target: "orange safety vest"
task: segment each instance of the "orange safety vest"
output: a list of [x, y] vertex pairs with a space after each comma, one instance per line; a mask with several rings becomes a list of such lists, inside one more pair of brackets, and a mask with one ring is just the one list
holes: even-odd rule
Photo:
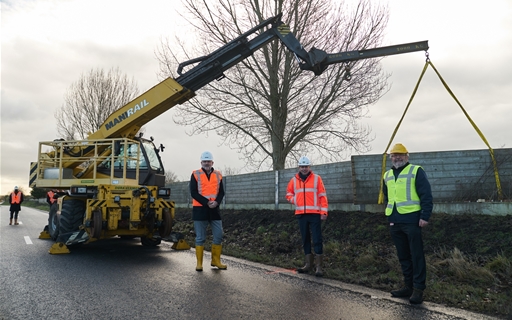
[[11, 195], [12, 203], [15, 204], [20, 204], [21, 202], [21, 195], [22, 193], [20, 192], [19, 191], [17, 195], [16, 193], [12, 192]]
[[304, 182], [300, 177], [298, 173], [291, 179], [288, 185], [286, 197], [288, 201], [296, 206], [295, 215], [308, 213], [313, 214], [321, 214], [328, 215], [328, 202], [324, 185], [320, 176], [311, 172]]
[[47, 191], [49, 192], [47, 193], [51, 204], [52, 204], [58, 199], [54, 199], [54, 195], [55, 195], [53, 191], [49, 190], [51, 191]]
[[[197, 182], [198, 190], [199, 194], [206, 198], [210, 200], [215, 200], [219, 192], [220, 188], [220, 183], [222, 179], [222, 176], [219, 170], [214, 170], [210, 175], [210, 179], [208, 179], [207, 174], [201, 169], [193, 171], [193, 173]], [[192, 206], [202, 206], [202, 204], [196, 200], [192, 198]]]

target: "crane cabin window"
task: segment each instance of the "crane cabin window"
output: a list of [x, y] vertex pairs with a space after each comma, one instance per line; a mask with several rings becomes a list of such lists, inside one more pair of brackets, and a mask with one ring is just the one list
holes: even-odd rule
[[126, 169], [136, 169], [138, 163], [140, 169], [146, 169], [148, 168], [146, 160], [143, 153], [139, 148], [139, 143], [132, 143], [130, 144], [121, 144], [119, 148], [114, 152], [113, 162], [111, 156], [104, 160], [98, 167], [101, 168], [111, 168], [112, 163], [115, 169], [122, 169], [126, 161]]
[[[159, 170], [163, 171], [163, 169], [158, 155], [156, 149], [154, 145], [151, 141], [142, 141], [142, 144], [145, 152], [151, 169], [156, 171], [159, 172]], [[147, 167], [146, 163], [143, 164]]]

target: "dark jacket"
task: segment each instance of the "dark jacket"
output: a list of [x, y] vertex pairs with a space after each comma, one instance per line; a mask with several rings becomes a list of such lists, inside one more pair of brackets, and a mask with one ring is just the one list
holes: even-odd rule
[[[16, 192], [15, 190], [14, 192], [9, 195], [10, 211], [13, 212], [17, 212], [21, 210], [21, 203], [23, 202], [24, 198], [23, 192], [22, 194], [21, 191]], [[21, 193], [21, 197], [20, 202], [19, 204], [15, 204], [13, 203], [13, 199], [12, 194], [15, 193]]]
[[[421, 218], [422, 220], [428, 221], [431, 215], [433, 208], [433, 199], [431, 191], [431, 187], [426, 174], [424, 170], [420, 167], [417, 172], [416, 181], [416, 190], [420, 200], [421, 211], [419, 211], [407, 214], [399, 214], [395, 205], [392, 212], [388, 219], [389, 222], [398, 223], [412, 223], [417, 224]], [[395, 180], [399, 174], [409, 163], [406, 163], [405, 165], [399, 168], [392, 168]], [[385, 182], [383, 185], [383, 191], [385, 203], [388, 203], [388, 190]]]
[[[222, 201], [224, 197], [224, 191], [223, 180], [221, 179], [218, 193], [215, 201], [219, 204], [216, 208], [209, 208], [208, 203], [209, 200], [201, 195], [198, 190], [198, 186], [197, 181], [193, 173], [191, 177], [189, 185], [190, 191], [192, 198], [202, 204], [202, 206], [193, 206], [192, 216], [193, 220], [209, 220], [207, 221], [216, 220], [221, 220], [220, 211], [219, 206]], [[206, 174], [209, 181], [211, 173], [207, 173], [202, 169]], [[213, 167], [212, 170], [213, 173]]]

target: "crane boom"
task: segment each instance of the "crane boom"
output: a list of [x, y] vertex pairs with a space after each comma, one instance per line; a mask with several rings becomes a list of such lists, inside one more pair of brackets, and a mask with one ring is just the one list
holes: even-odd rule
[[[196, 91], [213, 81], [222, 79], [226, 71], [255, 53], [259, 49], [275, 39], [279, 39], [297, 58], [301, 69], [314, 72], [315, 75], [320, 75], [329, 65], [354, 61], [364, 59], [420, 51], [428, 51], [428, 41], [424, 41], [384, 47], [336, 53], [329, 53], [313, 47], [309, 52], [305, 50], [286, 24], [281, 20], [282, 13], [263, 22], [208, 55], [183, 62], [178, 67], [178, 76], [175, 80], [169, 77], [111, 115], [100, 127], [98, 131], [90, 135], [88, 139], [99, 139], [124, 137], [133, 138], [139, 129], [148, 122], [174, 106], [183, 103], [195, 96]], [[183, 73], [184, 68], [193, 64], [197, 65]]]

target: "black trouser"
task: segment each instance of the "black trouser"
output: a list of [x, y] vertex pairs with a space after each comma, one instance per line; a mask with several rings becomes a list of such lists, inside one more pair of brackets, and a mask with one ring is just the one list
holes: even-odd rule
[[404, 282], [408, 286], [423, 290], [426, 288], [426, 265], [423, 247], [422, 234], [422, 228], [415, 224], [403, 224], [398, 223], [391, 226], [390, 229], [392, 238], [394, 242], [404, 278]]
[[14, 215], [14, 219], [18, 219], [18, 215], [19, 211], [10, 211], [10, 219], [13, 219], [13, 215]]
[[302, 243], [305, 256], [312, 253], [311, 248], [311, 237], [313, 241], [314, 253], [319, 255], [323, 254], [323, 243], [321, 227], [321, 214], [301, 214], [296, 216], [298, 221], [300, 231], [302, 238]]

